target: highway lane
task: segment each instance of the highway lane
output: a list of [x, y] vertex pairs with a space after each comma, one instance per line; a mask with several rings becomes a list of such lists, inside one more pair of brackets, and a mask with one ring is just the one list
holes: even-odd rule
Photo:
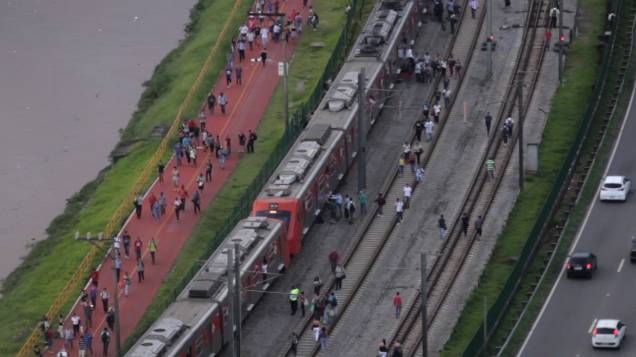
[[[632, 236], [636, 236], [636, 194], [632, 193], [626, 203], [608, 203], [598, 201], [598, 193], [571, 251], [591, 251], [598, 256], [599, 269], [591, 280], [583, 279], [567, 279], [563, 270], [539, 317], [518, 356], [602, 356], [613, 351], [612, 356], [636, 356], [636, 275], [636, 265], [629, 262], [629, 252]], [[636, 135], [636, 106], [632, 105], [634, 101], [634, 92], [616, 150], [610, 161], [607, 174], [625, 175], [636, 180], [636, 156], [633, 139]], [[591, 345], [591, 331], [594, 320], [605, 318], [619, 318], [627, 325], [627, 336], [623, 348], [619, 351], [594, 350]]]

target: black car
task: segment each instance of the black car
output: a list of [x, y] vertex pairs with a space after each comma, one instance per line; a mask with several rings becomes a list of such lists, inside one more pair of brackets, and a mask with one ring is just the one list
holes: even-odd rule
[[593, 273], [597, 268], [597, 257], [593, 253], [585, 252], [574, 252], [569, 258], [566, 267], [567, 277], [570, 278], [580, 276], [591, 278]]
[[630, 253], [630, 260], [632, 263], [636, 262], [636, 240], [632, 239]]

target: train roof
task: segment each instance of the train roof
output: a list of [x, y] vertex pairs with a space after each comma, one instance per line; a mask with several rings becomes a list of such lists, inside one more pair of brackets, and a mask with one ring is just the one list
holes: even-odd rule
[[201, 325], [210, 319], [211, 314], [217, 310], [219, 302], [223, 301], [227, 294], [227, 269], [228, 261], [227, 254], [228, 250], [233, 248], [235, 242], [239, 243], [241, 253], [240, 258], [242, 272], [252, 268], [255, 260], [260, 256], [261, 250], [280, 235], [282, 227], [280, 221], [263, 217], [249, 217], [239, 222], [205, 263], [176, 299], [135, 344], [125, 356], [132, 357], [152, 357], [171, 356], [180, 350], [182, 342], [187, 341], [190, 332], [198, 330]]

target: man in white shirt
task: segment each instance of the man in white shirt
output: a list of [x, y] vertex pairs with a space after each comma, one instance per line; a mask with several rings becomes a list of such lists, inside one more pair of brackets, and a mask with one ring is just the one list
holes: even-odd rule
[[404, 203], [404, 208], [408, 209], [410, 206], [410, 201], [412, 194], [412, 188], [408, 183], [403, 187]]
[[471, 10], [471, 16], [474, 20], [476, 17], [476, 12], [479, 7], [479, 2], [476, 0], [470, 0], [469, 5], [469, 6]]
[[429, 142], [432, 140], [433, 136], [433, 130], [435, 125], [433, 121], [432, 120], [428, 120], [424, 125], [427, 141]]
[[401, 198], [396, 198], [396, 200], [395, 207], [397, 216], [398, 224], [402, 222], [403, 218], [404, 207], [404, 203], [399, 199]]

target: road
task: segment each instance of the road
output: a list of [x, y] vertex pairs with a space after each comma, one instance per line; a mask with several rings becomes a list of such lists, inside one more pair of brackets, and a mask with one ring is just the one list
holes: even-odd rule
[[119, 1], [70, 0], [7, 0], [0, 3], [0, 121], [2, 125], [0, 132], [0, 187], [4, 187], [0, 209], [0, 279], [6, 277], [18, 264], [27, 251], [24, 244], [45, 238], [44, 230], [52, 219], [64, 209], [65, 201], [108, 164], [108, 155], [119, 139], [118, 129], [126, 126], [143, 89], [141, 84], [149, 79], [155, 66], [183, 37], [183, 26], [188, 20], [188, 13], [195, 1], [149, 0]]
[[[594, 350], [591, 345], [591, 331], [595, 319], [617, 318], [626, 323], [628, 337], [623, 348], [611, 356], [636, 356], [636, 350], [636, 329], [636, 290], [632, 287], [636, 279], [636, 265], [629, 263], [630, 238], [636, 235], [636, 225], [632, 220], [636, 215], [636, 198], [633, 193], [626, 203], [608, 203], [595, 200], [588, 212], [582, 228], [573, 245], [572, 251], [591, 251], [598, 256], [599, 269], [591, 280], [583, 279], [567, 279], [562, 271], [538, 319], [532, 329], [518, 356], [574, 356], [581, 357], [606, 355], [606, 351]], [[607, 174], [616, 174], [636, 178], [636, 169], [633, 144], [630, 139], [636, 136], [636, 107], [632, 105], [634, 100], [634, 92], [614, 154], [610, 158]]]

